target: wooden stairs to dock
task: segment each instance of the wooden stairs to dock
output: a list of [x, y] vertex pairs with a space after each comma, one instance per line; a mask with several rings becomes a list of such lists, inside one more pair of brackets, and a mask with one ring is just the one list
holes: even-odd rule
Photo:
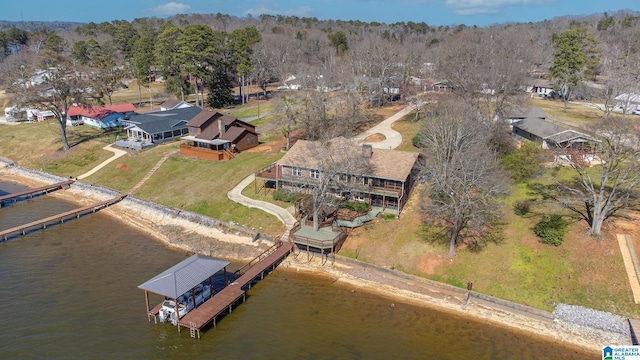
[[169, 152], [164, 155], [148, 173], [132, 188], [129, 190], [129, 194], [131, 194], [143, 185], [149, 178], [155, 174], [155, 173], [169, 157], [179, 152], [179, 150], [175, 150]]

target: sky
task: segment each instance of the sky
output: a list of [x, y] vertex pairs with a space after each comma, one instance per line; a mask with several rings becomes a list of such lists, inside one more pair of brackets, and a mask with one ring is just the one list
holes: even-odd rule
[[366, 22], [375, 21], [388, 24], [398, 22], [424, 22], [431, 26], [464, 24], [470, 26], [484, 26], [512, 22], [535, 22], [566, 15], [585, 15], [611, 13], [621, 10], [640, 11], [640, 1], [636, 0], [436, 0], [220, 0], [110, 0], [106, 1], [94, 0], [4, 0], [0, 6], [0, 20], [17, 21], [47, 21], [100, 22], [116, 20], [130, 20], [143, 17], [165, 17], [177, 14], [190, 14], [194, 13], [211, 14], [221, 13], [241, 17], [249, 15], [256, 17], [261, 14], [282, 15], [304, 17], [315, 17], [321, 20], [358, 20]]

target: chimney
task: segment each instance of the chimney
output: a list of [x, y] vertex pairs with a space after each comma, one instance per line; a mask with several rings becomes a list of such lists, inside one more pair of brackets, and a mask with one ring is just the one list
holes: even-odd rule
[[363, 144], [362, 147], [362, 156], [366, 158], [371, 158], [373, 154], [373, 149], [371, 144]]
[[219, 119], [218, 122], [218, 127], [220, 135], [221, 135], [225, 133], [225, 126], [223, 120], [224, 119]]

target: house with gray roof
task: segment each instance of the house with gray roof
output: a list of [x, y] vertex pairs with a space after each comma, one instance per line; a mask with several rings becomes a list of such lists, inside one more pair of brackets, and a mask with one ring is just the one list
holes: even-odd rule
[[547, 116], [542, 108], [538, 107], [512, 106], [505, 111], [503, 116], [506, 121], [511, 125], [516, 122], [529, 118], [532, 118], [546, 120]]
[[187, 123], [203, 110], [195, 106], [171, 110], [163, 111], [156, 111], [144, 113], [134, 113], [123, 119], [124, 127], [127, 133], [127, 138], [122, 140], [116, 141], [116, 145], [128, 148], [139, 150], [157, 145], [157, 144], [172, 141], [188, 134], [188, 128]]
[[[519, 141], [534, 141], [540, 143], [542, 148], [546, 150], [552, 155], [555, 162], [564, 162], [571, 161], [575, 163], [580, 162], [589, 162], [594, 160], [594, 151], [598, 141], [591, 136], [554, 123], [549, 122], [543, 119], [529, 117], [520, 121], [513, 123], [512, 133]], [[581, 165], [589, 165], [586, 163]]]

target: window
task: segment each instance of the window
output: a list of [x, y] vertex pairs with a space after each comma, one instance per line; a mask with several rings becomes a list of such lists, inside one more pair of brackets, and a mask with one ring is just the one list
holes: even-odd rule
[[319, 170], [310, 170], [310, 177], [314, 179], [318, 179], [320, 177], [320, 173]]
[[302, 170], [299, 168], [292, 168], [292, 175], [295, 176], [302, 176]]

